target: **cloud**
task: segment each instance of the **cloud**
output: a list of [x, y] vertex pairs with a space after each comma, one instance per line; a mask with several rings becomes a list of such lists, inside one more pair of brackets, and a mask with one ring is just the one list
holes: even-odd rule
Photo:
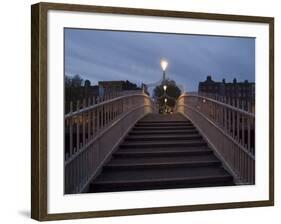
[[198, 86], [198, 82], [204, 80], [208, 74], [212, 74], [215, 80], [221, 80], [225, 78], [230, 81], [235, 77], [239, 80], [248, 79], [250, 82], [255, 80], [255, 38], [227, 37], [188, 35], [148, 33], [138, 32], [126, 32], [74, 29], [65, 29], [65, 71], [70, 74], [80, 74], [84, 79], [88, 79], [95, 83], [101, 80], [129, 80], [138, 83], [153, 83], [157, 81], [161, 78], [162, 74], [159, 63], [160, 60], [163, 56], [169, 60], [169, 66], [166, 74], [172, 79], [181, 84], [189, 91], [196, 91]]

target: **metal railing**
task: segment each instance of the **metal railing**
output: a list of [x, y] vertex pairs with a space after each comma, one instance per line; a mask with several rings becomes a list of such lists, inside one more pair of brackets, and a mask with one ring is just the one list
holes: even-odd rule
[[[121, 96], [128, 95], [137, 94], [141, 94], [145, 92], [142, 90], [123, 90], [121, 91], [110, 91], [103, 93], [104, 94], [100, 96], [94, 95], [91, 97], [84, 97], [81, 99], [75, 100], [77, 101], [69, 99], [65, 101], [65, 114], [67, 114], [73, 111], [74, 110], [81, 109], [85, 106], [83, 105], [89, 106], [105, 101], [116, 98]], [[75, 101], [76, 104], [75, 105], [74, 104], [75, 108], [73, 108], [73, 102]]]
[[226, 167], [234, 176], [236, 181], [242, 184], [255, 184], [255, 116], [254, 114], [224, 103], [212, 99], [197, 95], [183, 94], [178, 99], [174, 110], [187, 116], [199, 130], [210, 145], [216, 152], [218, 156], [222, 159]]
[[217, 101], [219, 101], [223, 103], [228, 104], [237, 108], [253, 113], [255, 112], [255, 99], [252, 97], [236, 97], [224, 96], [216, 94], [200, 92], [199, 92], [195, 95], [197, 95], [213, 99]]
[[117, 97], [100, 102], [99, 99], [90, 105], [86, 105], [85, 99], [82, 105], [78, 102], [76, 106], [77, 110], [72, 112], [72, 104], [70, 113], [65, 115], [65, 193], [76, 193], [85, 191], [85, 190], [94, 176], [100, 171], [103, 164], [107, 160], [123, 138], [133, 126], [135, 122], [144, 116], [145, 114], [153, 112], [154, 108], [154, 104], [150, 97], [142, 93], [127, 95]]

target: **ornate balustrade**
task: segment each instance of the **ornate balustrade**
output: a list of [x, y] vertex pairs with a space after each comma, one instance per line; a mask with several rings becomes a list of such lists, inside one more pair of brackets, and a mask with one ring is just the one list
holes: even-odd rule
[[254, 114], [224, 103], [212, 99], [197, 95], [183, 94], [178, 99], [175, 107], [175, 111], [182, 113], [190, 119], [199, 130], [210, 145], [215, 151], [219, 157], [223, 160], [226, 167], [234, 176], [237, 182], [247, 184], [253, 184], [255, 181], [255, 116]]
[[98, 99], [90, 105], [86, 106], [86, 102], [84, 101], [81, 108], [79, 101], [76, 106], [77, 110], [72, 112], [72, 105], [70, 106], [71, 110], [65, 117], [65, 193], [76, 193], [85, 191], [93, 177], [98, 174], [106, 160], [107, 160], [123, 138], [138, 120], [148, 113], [152, 113], [154, 109], [154, 105], [150, 97], [142, 93], [135, 93], [135, 94], [120, 96], [110, 99], [106, 99], [102, 102]]

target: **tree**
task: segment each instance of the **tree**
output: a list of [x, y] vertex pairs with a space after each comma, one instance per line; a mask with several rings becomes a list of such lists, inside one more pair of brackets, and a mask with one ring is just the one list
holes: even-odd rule
[[[158, 100], [157, 101], [160, 107], [163, 107], [165, 104], [165, 98], [167, 98], [167, 102], [166, 105], [170, 107], [174, 107], [177, 99], [181, 94], [181, 90], [180, 89], [177, 85], [175, 81], [171, 80], [164, 80], [160, 85], [156, 86], [154, 90], [153, 91], [153, 97]], [[163, 86], [166, 85], [167, 87], [166, 91], [166, 95], [165, 97], [165, 92]]]
[[72, 77], [71, 77], [67, 75], [65, 75], [65, 88], [70, 88], [72, 84]]
[[82, 86], [83, 80], [79, 75], [76, 75], [72, 77], [72, 86], [74, 87], [78, 87]]
[[89, 80], [85, 80], [84, 85], [84, 87], [90, 87], [91, 86], [91, 82]]
[[83, 99], [83, 92], [81, 89], [83, 81], [83, 80], [79, 75], [71, 76], [65, 75], [65, 81], [64, 79], [65, 85], [65, 111], [66, 113], [69, 112], [70, 108], [70, 104], [72, 101], [73, 105], [73, 109], [75, 109], [77, 101]]

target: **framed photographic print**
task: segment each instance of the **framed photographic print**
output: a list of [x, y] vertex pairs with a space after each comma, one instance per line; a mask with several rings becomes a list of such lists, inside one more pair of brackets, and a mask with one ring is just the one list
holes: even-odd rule
[[52, 220], [145, 214], [265, 206], [273, 206], [274, 199], [274, 18], [264, 17], [126, 8], [48, 3], [32, 4], [32, 67], [32, 200], [31, 217], [39, 221]]

